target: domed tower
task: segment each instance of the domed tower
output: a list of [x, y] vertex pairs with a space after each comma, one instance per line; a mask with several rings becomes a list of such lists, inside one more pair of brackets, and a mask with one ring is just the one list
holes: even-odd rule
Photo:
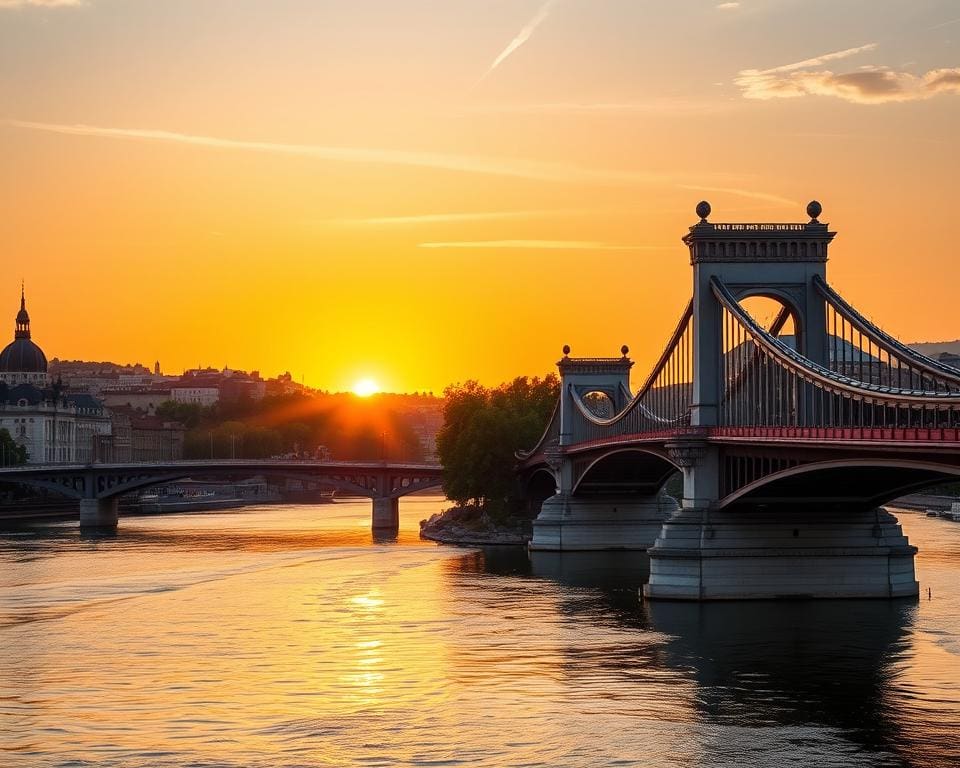
[[26, 383], [43, 386], [47, 383], [47, 359], [42, 349], [31, 340], [30, 318], [25, 305], [25, 294], [22, 286], [20, 311], [16, 315], [15, 339], [0, 352], [0, 381], [4, 381], [10, 386]]

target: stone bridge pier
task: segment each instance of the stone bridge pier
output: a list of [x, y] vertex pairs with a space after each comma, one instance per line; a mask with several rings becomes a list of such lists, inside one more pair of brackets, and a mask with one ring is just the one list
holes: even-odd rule
[[84, 498], [80, 500], [80, 529], [85, 532], [108, 532], [115, 531], [118, 526], [118, 497], [109, 497], [107, 498]]
[[372, 502], [372, 530], [379, 535], [389, 534], [397, 535], [399, 528], [399, 498], [393, 497], [375, 497]]

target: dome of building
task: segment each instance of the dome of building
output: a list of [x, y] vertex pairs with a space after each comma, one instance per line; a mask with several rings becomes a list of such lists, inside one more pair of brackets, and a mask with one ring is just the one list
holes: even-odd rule
[[48, 365], [46, 357], [42, 349], [29, 339], [16, 339], [0, 352], [0, 372], [11, 373], [46, 373]]
[[15, 339], [0, 352], [0, 374], [18, 373], [39, 374], [46, 374], [48, 365], [47, 359], [42, 349], [31, 340], [30, 327], [30, 320], [25, 305], [25, 297], [22, 290], [20, 309], [16, 317]]

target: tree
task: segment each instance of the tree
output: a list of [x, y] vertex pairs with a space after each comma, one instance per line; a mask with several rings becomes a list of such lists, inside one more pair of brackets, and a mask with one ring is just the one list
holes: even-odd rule
[[17, 444], [7, 429], [3, 428], [0, 431], [0, 466], [8, 466], [21, 465], [26, 463], [28, 456], [25, 446]]
[[472, 381], [445, 389], [444, 424], [437, 436], [437, 451], [444, 469], [444, 490], [448, 498], [461, 505], [471, 503], [488, 508], [495, 513], [510, 512], [517, 505], [515, 482], [516, 451], [533, 447], [543, 432], [559, 397], [559, 380], [554, 374], [543, 378], [519, 377], [492, 390]]

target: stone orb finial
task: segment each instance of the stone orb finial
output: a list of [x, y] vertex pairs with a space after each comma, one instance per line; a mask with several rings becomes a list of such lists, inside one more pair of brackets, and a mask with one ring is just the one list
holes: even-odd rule
[[702, 200], [697, 204], [696, 209], [696, 213], [701, 219], [701, 221], [705, 221], [710, 214], [712, 210], [711, 206], [708, 201]]
[[818, 201], [813, 200], [807, 204], [806, 211], [811, 218], [811, 222], [817, 222], [819, 216], [822, 212], [822, 206]]
[[570, 353], [571, 349], [569, 345], [564, 345], [562, 349], [564, 356], [568, 356]]
[[627, 356], [629, 352], [629, 348], [627, 345], [623, 345], [620, 350], [623, 356], [625, 357]]

